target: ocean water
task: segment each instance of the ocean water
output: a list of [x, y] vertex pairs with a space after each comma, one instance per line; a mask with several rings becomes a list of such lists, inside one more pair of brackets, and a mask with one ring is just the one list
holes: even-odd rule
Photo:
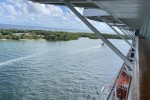
[[[0, 40], [0, 100], [101, 100], [100, 90], [103, 86], [111, 84], [112, 81], [121, 67], [123, 62], [108, 46], [101, 46], [102, 41], [98, 39], [95, 40], [86, 38], [81, 38], [77, 40], [52, 42], [44, 40], [22, 40], [18, 41], [12, 40]], [[122, 53], [126, 55], [128, 51], [129, 47], [123, 40], [110, 40]]]

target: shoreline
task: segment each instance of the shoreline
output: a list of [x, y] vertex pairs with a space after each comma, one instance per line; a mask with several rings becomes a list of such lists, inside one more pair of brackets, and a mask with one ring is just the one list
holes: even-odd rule
[[[6, 41], [10, 40], [19, 41], [24, 41], [31, 40], [44, 41], [55, 41], [53, 40], [40, 39], [21, 39], [17, 40], [13, 39], [0, 39], [0, 41]], [[81, 38], [91, 39], [92, 40], [97, 40], [95, 39], [93, 39], [86, 37], [81, 37], [77, 39], [75, 40], [77, 40]], [[64, 41], [66, 40], [54, 40], [57, 41]], [[115, 38], [107, 38], [110, 39], [115, 39]], [[121, 39], [117, 39], [117, 37], [116, 40], [123, 40]], [[71, 41], [72, 40], [68, 40], [66, 41]], [[98, 39], [100, 38], [96, 38]]]
[[[56, 31], [52, 31], [36, 30], [23, 30], [7, 29], [8, 30], [4, 29], [0, 29], [0, 39], [3, 40], [23, 40], [30, 39], [28, 40], [33, 39], [37, 40], [40, 39], [44, 39], [50, 41], [63, 41], [76, 40], [82, 37], [86, 37], [90, 39], [100, 39], [95, 35], [97, 34], [91, 33], [83, 33], [85, 32], [79, 33], [80, 32], [74, 33], [68, 32]], [[110, 34], [107, 33], [103, 34], [104, 37], [108, 39], [122, 39], [121, 37], [115, 34]], [[124, 36], [127, 40], [128, 38], [128, 37], [124, 35], [121, 36]]]

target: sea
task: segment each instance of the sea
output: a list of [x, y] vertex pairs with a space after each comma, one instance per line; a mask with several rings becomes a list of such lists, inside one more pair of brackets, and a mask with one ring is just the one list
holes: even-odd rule
[[[99, 39], [79, 38], [78, 40], [64, 41], [57, 41], [51, 42], [53, 41], [39, 40], [0, 40], [0, 100], [101, 100], [101, 90], [103, 86], [107, 86], [111, 85], [114, 78], [117, 74], [123, 63], [123, 62], [107, 45], [101, 46], [102, 41]], [[109, 41], [113, 43], [125, 56], [129, 50], [129, 46], [123, 40], [111, 39]]]

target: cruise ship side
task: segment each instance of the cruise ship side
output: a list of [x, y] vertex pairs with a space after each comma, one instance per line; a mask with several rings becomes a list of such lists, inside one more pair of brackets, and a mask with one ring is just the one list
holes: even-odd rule
[[[114, 79], [112, 85], [107, 87], [103, 87], [101, 91], [102, 99], [103, 100], [150, 100], [150, 74], [149, 76], [150, 70], [150, 60], [149, 62], [150, 56], [150, 8], [149, 3], [150, 5], [150, 0], [29, 0], [36, 3], [47, 4], [60, 5], [67, 6], [84, 24], [96, 34], [98, 38], [99, 38], [123, 60], [124, 62], [116, 77]], [[118, 49], [118, 48], [113, 45], [110, 41], [105, 38], [103, 34], [92, 25], [87, 19], [90, 19], [99, 22], [104, 22], [131, 47], [127, 55], [122, 54]], [[80, 14], [75, 8], [76, 7], [80, 7], [84, 8], [83, 13], [84, 14]]]

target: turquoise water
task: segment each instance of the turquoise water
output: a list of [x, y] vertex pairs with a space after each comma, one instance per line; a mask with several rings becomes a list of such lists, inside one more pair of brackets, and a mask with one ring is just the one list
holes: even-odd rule
[[[85, 38], [81, 38], [77, 40], [57, 42], [51, 42], [43, 40], [22, 40], [18, 41], [8, 40], [0, 40], [0, 100], [100, 100], [101, 96], [100, 91], [103, 85], [110, 84], [113, 78], [117, 73], [123, 62], [115, 53], [106, 46], [101, 46], [102, 40], [96, 40]], [[129, 47], [124, 41], [120, 40], [109, 40], [125, 54], [128, 52]]]

